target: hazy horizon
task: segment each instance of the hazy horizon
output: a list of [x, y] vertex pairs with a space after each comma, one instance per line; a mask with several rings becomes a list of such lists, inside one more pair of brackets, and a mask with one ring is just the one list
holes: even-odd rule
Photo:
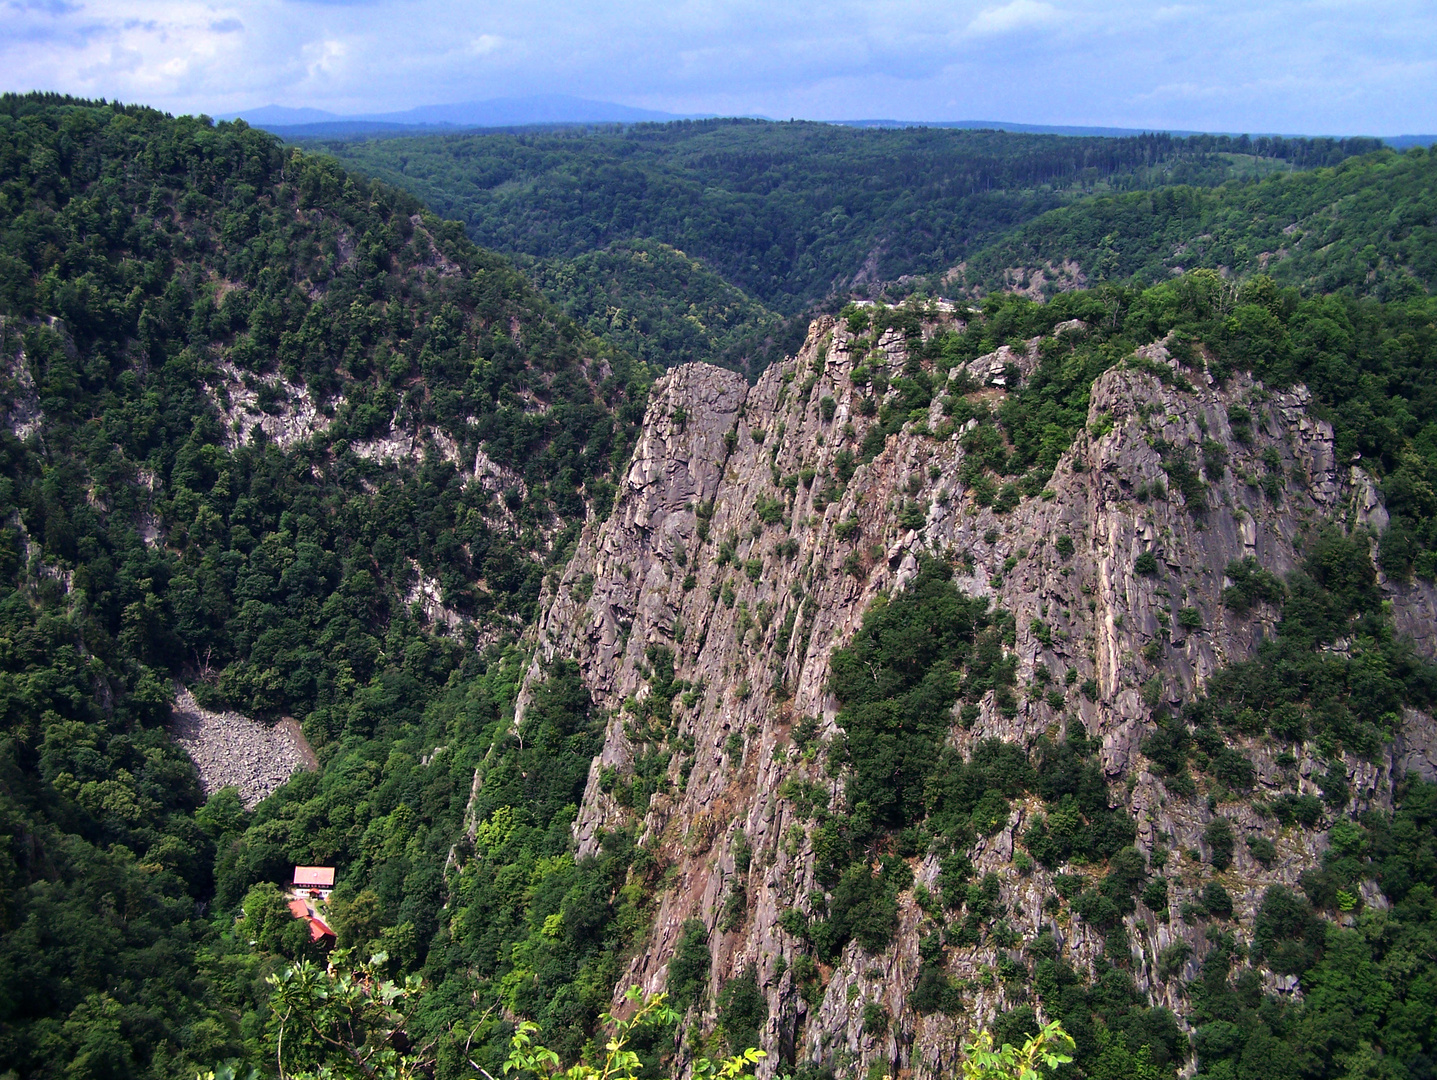
[[231, 113], [273, 105], [353, 115], [539, 94], [561, 94], [672, 114], [762, 115], [778, 119], [939, 121], [992, 120], [1024, 124], [1182, 130], [1393, 135], [1437, 130], [1437, 10], [1409, 0], [1283, 0], [1260, 7], [1228, 0], [1214, 3], [1142, 5], [1104, 0], [1014, 0], [933, 5], [903, 0], [781, 4], [630, 1], [598, 9], [579, 3], [460, 4], [452, 0], [277, 0], [195, 3], [178, 0], [8, 0], [1, 8], [0, 61], [7, 90], [42, 89], [153, 104], [173, 112]]

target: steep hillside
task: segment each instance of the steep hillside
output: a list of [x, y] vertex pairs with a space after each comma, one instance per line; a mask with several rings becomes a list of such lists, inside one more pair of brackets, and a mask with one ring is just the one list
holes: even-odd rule
[[[575, 323], [513, 268], [397, 191], [245, 127], [36, 94], [0, 98], [0, 1067], [21, 1078], [121, 1078], [354, 1068], [331, 1044], [284, 1024], [270, 977], [325, 955], [282, 892], [295, 864], [334, 865], [337, 885], [324, 907], [342, 957], [381, 955], [359, 993], [423, 978], [403, 1035], [383, 1045], [437, 1080], [501, 1074], [518, 1023], [533, 1020], [567, 1063], [593, 1047], [602, 1015], [629, 982], [671, 990], [687, 1019], [636, 1041], [647, 1075], [710, 1051], [763, 1044], [767, 1071], [849, 1076], [949, 1069], [958, 1037], [977, 1021], [1015, 1039], [1042, 1014], [1061, 1018], [1079, 1041], [1072, 1079], [1310, 1077], [1430, 1072], [1437, 787], [1432, 786], [1437, 596], [1437, 309], [1426, 295], [1388, 304], [1194, 271], [1155, 287], [984, 298], [981, 308], [848, 306], [752, 386], [731, 370], [685, 363], [663, 377]], [[771, 314], [674, 248], [622, 238], [549, 286], [596, 326], [612, 307], [695, 322], [677, 338], [612, 319], [604, 332], [643, 351], [723, 348]], [[807, 215], [816, 250], [870, 253], [868, 229], [810, 214], [812, 186], [788, 157], [758, 175], [745, 124], [605, 134], [584, 152], [696, 137], [694, 169], [735, 179], [730, 254], [777, 296], [831, 279], [772, 238]], [[1031, 143], [967, 142], [994, 152], [962, 180], [928, 176], [925, 134], [886, 176], [970, 189], [960, 215], [1048, 204], [1102, 178], [1163, 172], [1167, 144]], [[1236, 144], [1181, 146], [1187, 166], [1226, 172]], [[819, 147], [808, 156], [859, 193], [848, 156]], [[884, 218], [915, 259], [931, 239], [902, 216]], [[1272, 163], [1353, 147], [1270, 144]], [[321, 971], [303, 968], [280, 987], [287, 1001]], [[533, 212], [539, 232], [590, 226]], [[798, 142], [827, 133], [774, 124]]]
[[1429, 293], [1437, 281], [1437, 263], [1433, 263], [1433, 193], [1437, 159], [1419, 146], [1402, 153], [1388, 151], [1348, 160], [1337, 166], [1212, 188], [1178, 187], [1095, 198], [1049, 212], [972, 255], [950, 280], [974, 289], [1021, 288], [1035, 295], [1102, 281], [1160, 281], [1183, 271], [1205, 266], [1242, 278], [1261, 271], [1310, 293], [1349, 292], [1392, 299]]
[[[432, 925], [439, 877], [475, 767], [467, 740], [435, 769], [405, 753], [459, 723], [434, 711], [452, 679], [482, 725], [488, 661], [474, 646], [518, 633], [532, 616], [543, 576], [593, 505], [606, 505], [610, 470], [624, 462], [646, 390], [647, 371], [586, 334], [551, 307], [504, 259], [474, 249], [459, 226], [437, 220], [402, 193], [361, 180], [256, 131], [125, 107], [38, 96], [0, 98], [0, 674], [5, 736], [0, 746], [0, 1060], [21, 1075], [189, 1075], [241, 1054], [261, 1030], [267, 955], [245, 944], [304, 951], [272, 918], [273, 889], [246, 904], [253, 922], [236, 930], [233, 919], [251, 884], [280, 880], [297, 858], [399, 875], [370, 913], [374, 934], [401, 921], [398, 882]], [[232, 789], [205, 801], [192, 764], [165, 732], [175, 680], [187, 681], [201, 705], [268, 720], [296, 716], [325, 764], [264, 803], [255, 829]], [[404, 824], [409, 848], [365, 850], [365, 829], [403, 804], [422, 780], [428, 799]], [[415, 967], [429, 941], [422, 934], [394, 956]]]
[[947, 129], [859, 129], [818, 123], [715, 120], [548, 134], [496, 134], [324, 143], [326, 149], [372, 174], [411, 191], [439, 212], [466, 222], [475, 241], [501, 250], [547, 258], [575, 256], [618, 240], [653, 239], [684, 250], [760, 301], [787, 315], [845, 285], [888, 281], [954, 264], [984, 239], [1096, 188], [1115, 190], [1183, 183], [1207, 186], [1246, 172], [1330, 164], [1378, 147], [1372, 140], [1243, 140], [1206, 136], [1183, 140], [1161, 135], [1120, 138], [1069, 137]]
[[[1415, 633], [1431, 656], [1436, 595], [1430, 582], [1383, 580], [1372, 564], [1372, 538], [1388, 525], [1375, 477], [1350, 459], [1306, 387], [1268, 388], [1174, 336], [1134, 349], [1095, 319], [1048, 320], [1045, 334], [969, 359], [963, 325], [940, 313], [867, 334], [864, 311], [815, 323], [801, 352], [747, 387], [738, 376], [703, 364], [680, 367], [661, 378], [611, 518], [589, 524], [540, 625], [536, 655], [518, 699], [518, 731], [569, 661], [608, 723], [573, 827], [581, 859], [627, 834], [663, 873], [649, 929], [616, 985], [671, 990], [692, 1012], [687, 1051], [756, 1034], [775, 1059], [852, 1074], [952, 1072], [958, 1039], [979, 1023], [1017, 1036], [1041, 1007], [1076, 1033], [1085, 1075], [1169, 1074], [1195, 1054], [1200, 1070], [1225, 1076], [1255, 1038], [1282, 1075], [1338, 1075], [1357, 1041], [1339, 1037], [1321, 1066], [1293, 1064], [1315, 1046], [1294, 1028], [1327, 1022], [1320, 992], [1339, 993], [1313, 909], [1346, 926], [1403, 899], [1412, 882], [1365, 868], [1361, 858], [1398, 800], [1430, 851], [1432, 789], [1407, 778], [1437, 779], [1434, 671], [1392, 632]], [[1081, 384], [1079, 424], [1044, 428], [1051, 455], [1023, 473], [1021, 436], [1064, 371]], [[1431, 1051], [1389, 1031], [1370, 1044], [1405, 1069]], [[484, 834], [496, 819], [481, 768], [470, 828]], [[1402, 1024], [1376, 999], [1355, 1005], [1364, 1025]], [[1403, 917], [1419, 943], [1432, 925], [1419, 900]]]

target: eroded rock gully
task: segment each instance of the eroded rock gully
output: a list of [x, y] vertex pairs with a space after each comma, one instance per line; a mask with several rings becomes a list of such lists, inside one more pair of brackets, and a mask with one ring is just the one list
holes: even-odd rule
[[[1147, 769], [1138, 747], [1151, 723], [1140, 689], [1156, 676], [1167, 699], [1178, 703], [1220, 666], [1249, 655], [1278, 614], [1266, 607], [1238, 619], [1220, 603], [1226, 565], [1249, 555], [1279, 575], [1297, 566], [1296, 540], [1328, 519], [1385, 524], [1375, 487], [1359, 466], [1335, 460], [1331, 427], [1311, 414], [1305, 388], [1270, 393], [1241, 375], [1220, 386], [1174, 363], [1160, 344], [1101, 376], [1092, 389], [1089, 425], [1059, 462], [1047, 490], [1003, 514], [976, 505], [957, 483], [962, 430], [940, 440], [918, 430], [941, 425], [940, 403], [855, 471], [837, 501], [816, 505], [840, 452], [856, 453], [869, 426], [849, 377], [857, 361], [901, 369], [907, 349], [891, 330], [864, 359], [843, 324], [815, 321], [800, 355], [769, 369], [751, 389], [737, 374], [701, 364], [678, 367], [657, 383], [635, 456], [608, 520], [590, 523], [542, 618], [519, 710], [553, 658], [575, 658], [608, 726], [574, 830], [581, 855], [595, 851], [601, 834], [633, 819], [604, 789], [603, 777], [624, 776], [634, 765], [623, 702], [649, 693], [647, 649], [672, 649], [677, 677], [703, 686], [687, 707], [677, 700], [678, 745], [693, 742], [669, 764], [670, 793], [654, 796], [640, 823], [641, 839], [673, 867], [646, 940], [622, 981], [660, 990], [683, 922], [696, 916], [711, 929], [710, 1003], [725, 980], [752, 964], [770, 1007], [765, 1043], [807, 1060], [828, 1060], [855, 1074], [876, 1063], [925, 1075], [951, 1071], [960, 1036], [1007, 1005], [1001, 982], [981, 978], [998, 957], [992, 946], [951, 949], [949, 973], [977, 981], [962, 1016], [917, 1015], [908, 1003], [919, 969], [917, 908], [910, 891], [900, 896], [900, 930], [888, 950], [872, 956], [850, 942], [817, 1004], [808, 1004], [793, 985], [796, 942], [778, 923], [814, 886], [810, 826], [778, 792], [790, 775], [834, 785], [790, 744], [796, 718], [817, 716], [821, 737], [835, 733], [836, 702], [825, 692], [829, 653], [849, 640], [873, 599], [903, 586], [926, 551], [953, 557], [961, 590], [986, 597], [1016, 614], [1019, 708], [1007, 718], [987, 699], [973, 728], [951, 732], [958, 746], [991, 736], [1025, 743], [1079, 722], [1101, 745], [1101, 763], [1137, 824], [1139, 848], [1201, 849], [1208, 803], [1171, 797]], [[1025, 877], [1011, 871], [1014, 842], [1039, 803], [1016, 803], [1008, 826], [973, 852], [978, 874], [997, 869], [1010, 923], [1025, 940], [1048, 928], [1080, 971], [1102, 952], [1103, 935], [1074, 915], [1046, 916], [1040, 906], [1054, 885], [1041, 866]], [[1238, 842], [1232, 868], [1219, 876], [1247, 925], [1266, 885], [1294, 880], [1325, 846], [1324, 834], [1290, 828], [1266, 869]], [[1412, 767], [1431, 776], [1436, 755], [1432, 720], [1410, 713], [1403, 734], [1376, 766], [1351, 760], [1356, 806], [1389, 805], [1393, 777]], [[1173, 986], [1153, 978], [1158, 952], [1181, 936], [1191, 944], [1190, 977], [1207, 949], [1200, 927], [1156, 921], [1141, 907], [1127, 919], [1137, 983], [1157, 1003], [1180, 1008]], [[1208, 510], [1195, 515], [1165, 473], [1158, 445], [1198, 466], [1208, 445]], [[1390, 589], [1398, 624], [1431, 652], [1434, 640], [1431, 588]], [[1038, 359], [1037, 341], [966, 365], [992, 398], [1016, 369], [1025, 378]], [[747, 910], [737, 930], [718, 930], [720, 911], [736, 877], [745, 878]], [[1271, 746], [1246, 744], [1262, 789], [1285, 783]], [[862, 1032], [863, 1004], [879, 1001], [896, 1020], [880, 1038]], [[1172, 911], [1190, 896], [1200, 876], [1170, 862]], [[1260, 827], [1254, 811], [1243, 802], [1220, 807], [1242, 833]], [[733, 843], [741, 831], [753, 849], [749, 870], [736, 873]], [[1299, 790], [1315, 792], [1321, 765], [1298, 762]], [[1286, 477], [1279, 500], [1263, 494], [1257, 482], [1271, 471]], [[900, 525], [900, 506], [913, 501], [927, 510], [917, 528]], [[932, 885], [939, 869], [933, 857], [913, 861], [916, 879]], [[1234, 433], [1227, 408], [1241, 403], [1252, 415], [1250, 428]], [[1195, 608], [1202, 630], [1183, 630], [1174, 615]], [[1135, 573], [1137, 557], [1153, 551], [1160, 573]], [[1169, 484], [1168, 498], [1139, 499], [1157, 480]], [[1052, 708], [1042, 690], [1065, 686], [1064, 704]], [[714, 557], [726, 541], [737, 542], [727, 566]], [[1087, 679], [1097, 686], [1093, 699], [1077, 691]], [[1157, 641], [1155, 663], [1142, 650]]]

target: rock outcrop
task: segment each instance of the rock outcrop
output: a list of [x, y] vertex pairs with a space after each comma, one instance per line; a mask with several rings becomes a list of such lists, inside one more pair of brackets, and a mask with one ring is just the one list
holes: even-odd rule
[[[641, 753], [631, 711], [649, 692], [657, 650], [672, 652], [676, 676], [693, 688], [673, 705], [679, 721], [664, 789], [643, 810], [639, 839], [672, 867], [648, 936], [621, 983], [660, 990], [684, 920], [700, 918], [711, 930], [711, 1002], [724, 981], [751, 964], [770, 1006], [766, 1043], [805, 1059], [935, 1074], [951, 1070], [960, 1036], [1008, 1004], [1002, 984], [986, 976], [998, 953], [990, 945], [952, 949], [947, 970], [971, 983], [963, 1015], [917, 1015], [909, 1001], [919, 969], [919, 909], [910, 891], [900, 897], [900, 930], [888, 950], [872, 956], [853, 942], [826, 977], [821, 999], [797, 993], [793, 963], [799, 943], [779, 921], [815, 887], [811, 828], [779, 790], [792, 777], [834, 788], [835, 782], [789, 738], [800, 718], [817, 717], [819, 737], [834, 735], [837, 704], [826, 690], [830, 653], [850, 640], [871, 602], [902, 587], [928, 552], [951, 558], [961, 588], [1015, 614], [1019, 705], [1007, 715], [988, 696], [971, 728], [953, 725], [956, 746], [993, 736], [1023, 744], [1079, 726], [1101, 743], [1101, 765], [1136, 823], [1140, 849], [1200, 850], [1209, 803], [1173, 797], [1152, 774], [1139, 750], [1155, 697], [1184, 701], [1218, 668], [1250, 655], [1279, 613], [1261, 605], [1240, 619], [1222, 604], [1225, 566], [1249, 556], [1279, 576], [1297, 567], [1301, 540], [1328, 519], [1383, 524], [1376, 488], [1358, 465], [1336, 459], [1331, 426], [1313, 415], [1305, 388], [1271, 391], [1240, 375], [1218, 386], [1153, 345], [1097, 378], [1087, 426], [1059, 461], [1046, 489], [1005, 512], [977, 503], [958, 481], [967, 426], [952, 430], [937, 399], [864, 464], [858, 451], [875, 420], [850, 378], [857, 364], [897, 376], [909, 357], [896, 331], [861, 349], [843, 324], [818, 320], [798, 356], [772, 367], [750, 388], [734, 373], [695, 363], [673, 370], [657, 382], [636, 454], [608, 520], [590, 523], [542, 618], [518, 713], [554, 658], [574, 658], [609, 725], [574, 829], [580, 854], [594, 852], [604, 833], [635, 820], [611, 793]], [[1007, 826], [972, 852], [978, 873], [999, 870], [1008, 922], [1026, 940], [1048, 929], [1074, 964], [1088, 966], [1104, 949], [1103, 935], [1075, 916], [1044, 913], [1053, 878], [1039, 866], [1025, 877], [1011, 872], [1015, 841], [1041, 803], [1017, 802]], [[1278, 840], [1278, 857], [1260, 865], [1239, 841], [1231, 869], [1221, 875], [1240, 915], [1250, 917], [1267, 884], [1294, 881], [1325, 845], [1321, 831], [1287, 829]], [[1390, 805], [1393, 780], [1409, 767], [1432, 775], [1437, 748], [1432, 718], [1410, 712], [1402, 734], [1379, 763], [1349, 762], [1357, 808]], [[1157, 954], [1181, 937], [1191, 946], [1190, 976], [1208, 946], [1199, 928], [1139, 911], [1126, 919], [1136, 983], [1157, 1003], [1175, 1005], [1173, 984], [1156, 979]], [[966, 364], [976, 399], [998, 399], [1035, 369], [1040, 341]], [[1316, 761], [1278, 762], [1278, 748], [1248, 740], [1260, 790], [1318, 791]], [[1434, 598], [1430, 587], [1390, 589], [1397, 623], [1432, 651]], [[1197, 888], [1197, 878], [1176, 859], [1169, 869], [1172, 911]], [[864, 1002], [880, 1002], [896, 1020], [882, 1037], [863, 1032]], [[740, 882], [747, 900], [737, 927], [719, 930], [720, 910]], [[1246, 800], [1219, 808], [1243, 832], [1263, 825]], [[932, 885], [939, 871], [933, 856], [911, 859], [917, 881]], [[1202, 483], [1177, 484], [1183, 468]]]

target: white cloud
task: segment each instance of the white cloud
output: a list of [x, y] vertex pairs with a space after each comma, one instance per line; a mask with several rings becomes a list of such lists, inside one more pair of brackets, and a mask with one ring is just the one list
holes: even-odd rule
[[980, 35], [1006, 34], [1016, 30], [1039, 26], [1052, 22], [1059, 12], [1051, 5], [1040, 0], [1011, 0], [1007, 4], [982, 10], [969, 25], [970, 32]]
[[228, 112], [271, 103], [359, 113], [503, 96], [557, 92], [679, 112], [757, 113], [784, 117], [1002, 120], [1040, 123], [1333, 133], [1437, 130], [1437, 6], [1412, 0], [1157, 0], [852, 0], [473, 0], [0, 0], [0, 90], [46, 89], [150, 103], [174, 111]]

